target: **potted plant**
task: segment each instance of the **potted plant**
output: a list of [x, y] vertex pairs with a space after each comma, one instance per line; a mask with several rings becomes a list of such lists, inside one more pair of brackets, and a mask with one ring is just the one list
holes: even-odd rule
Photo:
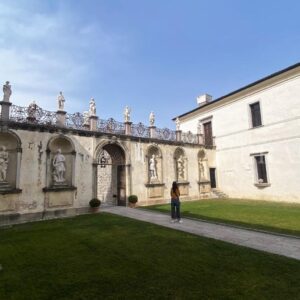
[[91, 209], [89, 210], [92, 212], [96, 212], [98, 211], [101, 204], [101, 201], [99, 199], [95, 198], [94, 198], [90, 200], [89, 203]]
[[135, 207], [137, 202], [138, 202], [138, 197], [135, 195], [130, 195], [128, 198], [129, 207], [133, 208]]

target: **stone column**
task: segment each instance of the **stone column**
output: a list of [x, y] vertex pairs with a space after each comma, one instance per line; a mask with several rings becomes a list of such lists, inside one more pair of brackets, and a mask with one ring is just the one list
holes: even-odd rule
[[12, 103], [7, 101], [0, 101], [1, 109], [1, 121], [8, 121], [9, 119], [10, 111], [10, 107]]
[[204, 135], [200, 133], [199, 135], [199, 133], [197, 134], [198, 144], [203, 145], [204, 141], [203, 136]]
[[57, 121], [57, 125], [60, 126], [65, 126], [66, 118], [66, 111], [58, 110], [56, 113]]
[[176, 141], [181, 142], [182, 138], [182, 131], [180, 130], [176, 130]]
[[95, 131], [97, 130], [97, 126], [98, 118], [96, 115], [92, 115], [88, 118], [90, 118], [90, 129], [91, 131]]
[[129, 121], [125, 122], [124, 121], [125, 127], [125, 134], [127, 135], [131, 135], [131, 126], [132, 122], [127, 122]]
[[151, 126], [149, 127], [150, 131], [150, 138], [156, 138], [156, 126]]

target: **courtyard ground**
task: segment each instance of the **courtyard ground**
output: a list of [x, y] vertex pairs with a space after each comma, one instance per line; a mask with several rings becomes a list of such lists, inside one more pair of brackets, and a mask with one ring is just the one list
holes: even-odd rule
[[[185, 202], [181, 202], [181, 209], [183, 217], [190, 217], [210, 221], [236, 225], [248, 228], [252, 228], [299, 236], [300, 236], [300, 204], [251, 200], [233, 199], [204, 199], [202, 200]], [[168, 213], [170, 212], [170, 204], [165, 204], [163, 205], [159, 205], [144, 207], [142, 208]]]
[[300, 289], [300, 261], [245, 248], [210, 239], [200, 237], [151, 224], [101, 212], [98, 214], [81, 216], [72, 218], [17, 225], [6, 229], [0, 229], [0, 299], [31, 299], [186, 299], [299, 299]]

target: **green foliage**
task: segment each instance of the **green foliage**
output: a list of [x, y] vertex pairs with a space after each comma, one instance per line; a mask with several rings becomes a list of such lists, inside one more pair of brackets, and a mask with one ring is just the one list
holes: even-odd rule
[[204, 299], [299, 299], [300, 291], [300, 261], [258, 251], [161, 227], [156, 225], [127, 218], [102, 213], [95, 215], [86, 215], [65, 219], [23, 224], [0, 230], [0, 254], [2, 269], [0, 273], [0, 300], [29, 300], [64, 299], [72, 300], [85, 299]]
[[[300, 204], [266, 201], [235, 199], [203, 199], [203, 200], [188, 202], [181, 202], [181, 210], [184, 217], [190, 217], [205, 220], [231, 224], [240, 226], [295, 235], [300, 236]], [[170, 205], [156, 205], [143, 208], [169, 213], [170, 209]]]
[[89, 203], [90, 207], [95, 208], [100, 206], [101, 205], [101, 201], [99, 199], [95, 198], [91, 199]]
[[133, 204], [138, 202], [138, 197], [135, 195], [130, 195], [128, 198], [128, 200], [130, 203], [134, 203]]

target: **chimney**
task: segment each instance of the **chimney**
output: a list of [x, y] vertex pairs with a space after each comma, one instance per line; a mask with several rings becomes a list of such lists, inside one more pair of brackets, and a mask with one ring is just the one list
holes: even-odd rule
[[212, 101], [212, 96], [208, 94], [204, 94], [204, 95], [199, 96], [196, 98], [198, 106], [200, 107]]

